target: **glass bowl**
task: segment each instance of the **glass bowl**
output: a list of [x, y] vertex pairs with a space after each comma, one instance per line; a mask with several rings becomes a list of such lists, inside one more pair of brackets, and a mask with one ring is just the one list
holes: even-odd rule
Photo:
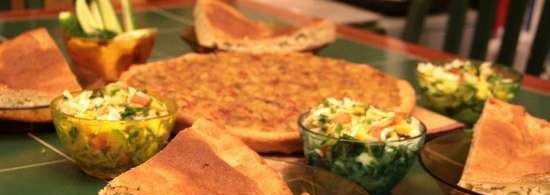
[[[445, 93], [429, 94], [429, 88], [436, 88], [434, 85], [440, 84], [437, 82], [430, 82], [427, 76], [417, 71], [416, 74], [422, 96], [421, 100], [421, 104], [439, 113], [449, 116], [470, 126], [472, 126], [478, 119], [483, 109], [483, 106], [488, 97], [484, 98], [480, 98], [475, 95], [475, 90], [473, 93], [471, 85], [468, 85], [463, 82], [460, 83], [458, 88], [452, 93]], [[490, 92], [497, 98], [508, 101], [512, 99], [519, 89], [522, 79], [522, 75], [511, 68], [494, 64], [490, 65], [494, 72], [505, 78], [509, 78], [513, 81], [509, 83], [497, 82], [489, 87]], [[433, 62], [432, 64], [441, 66], [452, 61], [440, 61], [438, 62]], [[471, 61], [473, 65], [479, 69], [481, 62]], [[511, 93], [511, 98], [507, 96]]]
[[104, 179], [111, 179], [117, 176], [121, 173], [147, 160], [163, 148], [167, 142], [170, 134], [175, 123], [175, 115], [177, 107], [174, 101], [154, 96], [161, 101], [167, 104], [169, 114], [158, 117], [138, 120], [121, 120], [115, 121], [99, 120], [80, 118], [61, 112], [58, 105], [64, 97], [62, 96], [52, 100], [51, 107], [53, 122], [58, 136], [67, 153], [81, 168], [86, 173], [93, 176]]
[[[417, 136], [405, 140], [367, 143], [355, 140], [343, 139], [334, 138], [317, 132], [312, 131], [303, 125], [303, 121], [309, 113], [306, 113], [300, 116], [298, 123], [300, 129], [304, 152], [308, 164], [330, 170], [333, 173], [347, 178], [361, 185], [371, 194], [375, 195], [384, 194], [388, 194], [391, 190], [406, 174], [415, 161], [417, 153], [424, 143], [426, 132], [425, 125], [421, 125], [421, 134]], [[369, 162], [364, 164], [365, 161]], [[326, 153], [326, 155], [321, 154]]]
[[437, 180], [438, 184], [443, 192], [450, 195], [469, 194], [479, 195], [480, 193], [475, 192], [457, 185], [461, 177], [462, 173], [468, 154], [471, 142], [472, 135], [472, 131], [456, 131], [433, 139], [427, 142], [420, 152], [420, 162], [422, 166], [431, 176]]
[[72, 69], [77, 77], [81, 85], [86, 88], [95, 88], [100, 87], [108, 83], [117, 81], [120, 74], [128, 69], [131, 65], [145, 63], [151, 54], [157, 34], [157, 30], [153, 28], [144, 28], [121, 34], [109, 40], [102, 40], [70, 36], [66, 33], [62, 31], [61, 33], [64, 45], [73, 64]]

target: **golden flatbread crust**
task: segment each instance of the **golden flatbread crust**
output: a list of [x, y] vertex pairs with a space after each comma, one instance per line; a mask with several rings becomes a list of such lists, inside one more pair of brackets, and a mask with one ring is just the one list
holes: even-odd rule
[[56, 96], [61, 94], [63, 90], [67, 89], [76, 91], [81, 89], [77, 81], [63, 55], [45, 28], [39, 28], [24, 33], [11, 40], [4, 42], [0, 47], [0, 84], [6, 85], [8, 88], [17, 90], [21, 89], [26, 90], [35, 90], [43, 93], [47, 93]]
[[73, 91], [77, 91], [81, 89], [75, 77], [72, 73], [60, 50], [50, 36], [45, 28], [39, 28], [24, 33], [11, 40], [7, 41], [0, 45], [0, 94], [0, 119], [6, 120], [32, 122], [47, 122], [52, 120], [48, 106], [51, 100], [62, 93], [66, 89]]
[[103, 189], [98, 194], [103, 195], [127, 194], [138, 195], [150, 195], [154, 194], [173, 195], [179, 194], [200, 195], [206, 194], [213, 195], [231, 194], [254, 195], [288, 195], [292, 194], [282, 177], [273, 169], [267, 165], [262, 158], [248, 147], [239, 139], [228, 134], [225, 130], [206, 120], [198, 119], [191, 127], [182, 131], [160, 152], [144, 163], [126, 172], [115, 178]]
[[232, 51], [254, 53], [279, 53], [311, 50], [332, 42], [336, 39], [336, 25], [331, 21], [320, 19], [309, 22], [298, 27], [285, 26], [281, 25], [277, 28], [272, 28], [276, 25], [270, 25], [252, 20], [224, 1], [216, 0], [197, 0], [194, 10], [195, 32], [198, 42], [202, 47]]
[[341, 60], [320, 57], [304, 53], [264, 54], [259, 55], [243, 53], [220, 52], [211, 54], [188, 54], [175, 59], [133, 67], [121, 76], [121, 80], [132, 86], [148, 89], [175, 99], [179, 105], [178, 120], [189, 125], [198, 118], [203, 117], [226, 126], [231, 133], [240, 137], [257, 152], [280, 152], [289, 153], [299, 151], [301, 147], [297, 122], [298, 116], [307, 111], [327, 97], [341, 98], [346, 97], [363, 101], [388, 110], [410, 114], [415, 106], [415, 92], [409, 83], [383, 73], [366, 65], [352, 63]]
[[[489, 99], [486, 103], [481, 117], [474, 127], [474, 134], [472, 143], [462, 176], [459, 184], [466, 187], [484, 184], [496, 186], [500, 184], [503, 186], [513, 184], [529, 183], [529, 177], [536, 175], [545, 175], [550, 176], [550, 122], [536, 118], [528, 114], [522, 106], [513, 105], [496, 99]], [[545, 183], [550, 186], [550, 179]]]

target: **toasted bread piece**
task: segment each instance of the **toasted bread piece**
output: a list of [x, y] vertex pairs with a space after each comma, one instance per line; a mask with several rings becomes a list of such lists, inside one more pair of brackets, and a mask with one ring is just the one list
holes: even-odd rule
[[191, 195], [223, 195], [227, 194], [244, 195], [288, 195], [292, 194], [279, 174], [266, 165], [263, 159], [238, 139], [229, 135], [221, 128], [206, 120], [199, 119], [189, 128], [179, 133], [163, 150], [141, 165], [126, 172], [112, 180], [104, 189], [100, 191], [98, 195], [112, 195], [116, 194], [143, 195], [161, 194], [166, 195], [178, 195], [182, 194]]
[[481, 117], [474, 127], [474, 135], [468, 157], [459, 185], [489, 194], [506, 194], [513, 191], [519, 194], [525, 194], [529, 191], [533, 194], [550, 194], [550, 122], [536, 118], [528, 114], [522, 106], [512, 105], [496, 99], [489, 99], [486, 103]]
[[11, 40], [7, 41], [0, 45], [0, 94], [0, 119], [8, 120], [34, 122], [46, 122], [51, 120], [50, 111], [46, 108], [54, 97], [59, 96], [66, 89], [73, 91], [79, 91], [81, 88], [71, 71], [61, 52], [44, 27], [26, 32]]
[[335, 40], [336, 36], [335, 24], [326, 20], [318, 20], [304, 25], [298, 28], [286, 28], [278, 30], [273, 30], [261, 23], [251, 20], [222, 0], [198, 0], [196, 4], [194, 12], [195, 22], [195, 29], [198, 41], [201, 46], [209, 48], [215, 48], [223, 50], [232, 51], [256, 53], [273, 53], [297, 51], [311, 50], [322, 46]]
[[55, 96], [60, 95], [65, 89], [77, 91], [81, 89], [75, 77], [72, 73], [69, 66], [61, 52], [44, 27], [26, 32], [11, 40], [7, 41], [0, 45], [0, 83], [11, 89], [18, 90], [33, 90]]

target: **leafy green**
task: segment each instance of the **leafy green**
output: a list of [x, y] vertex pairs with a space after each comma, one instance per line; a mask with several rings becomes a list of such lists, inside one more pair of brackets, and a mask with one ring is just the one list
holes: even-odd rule
[[73, 143], [75, 142], [79, 132], [78, 133], [78, 129], [76, 127], [72, 127], [71, 129], [70, 127], [69, 134], [71, 138], [71, 142]]
[[86, 32], [85, 34], [76, 17], [76, 16], [69, 12], [61, 12], [59, 15], [59, 20], [61, 28], [62, 28], [63, 32], [71, 36], [82, 37], [87, 37]]
[[[387, 194], [391, 189], [407, 172], [412, 165], [415, 159], [415, 154], [417, 149], [410, 148], [405, 144], [367, 143], [345, 140], [345, 141], [329, 138], [321, 142], [321, 145], [308, 145], [308, 139], [304, 139], [306, 157], [311, 165], [324, 167], [329, 169], [334, 173], [348, 178], [358, 183], [364, 187], [372, 194]], [[368, 161], [357, 160], [365, 157], [369, 159]], [[325, 154], [316, 152], [317, 151], [329, 151]], [[346, 138], [346, 134], [341, 138]]]
[[341, 124], [338, 123], [334, 130], [337, 135], [339, 135], [341, 132], [343, 128]]
[[124, 111], [120, 114], [122, 119], [126, 120], [127, 119], [131, 119], [131, 118], [139, 113], [144, 113], [148, 111], [148, 108], [146, 107], [135, 107], [127, 106]]
[[323, 114], [322, 113], [319, 117], [319, 122], [323, 124], [326, 123], [330, 122], [329, 121], [328, 116], [327, 116]]

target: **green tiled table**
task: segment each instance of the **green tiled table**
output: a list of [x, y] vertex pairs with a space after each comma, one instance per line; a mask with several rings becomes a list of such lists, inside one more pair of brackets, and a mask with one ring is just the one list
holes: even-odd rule
[[[83, 195], [90, 194], [96, 194], [107, 182], [84, 175], [65, 155], [52, 127], [32, 128], [29, 124], [24, 127], [15, 127], [0, 123], [0, 195], [49, 194]], [[185, 28], [189, 28], [192, 24], [192, 8], [188, 6], [168, 9], [151, 9], [146, 11], [138, 12], [136, 17], [139, 27], [155, 27], [159, 29], [159, 34], [150, 60], [154, 61], [177, 56], [191, 51], [190, 47], [179, 39], [179, 33]], [[415, 64], [419, 61], [409, 56], [340, 38], [334, 43], [319, 51], [318, 54], [322, 56], [345, 59], [350, 61], [369, 64], [385, 72], [398, 76], [416, 84], [414, 76]], [[442, 194], [435, 181], [416, 163], [410, 172], [394, 190], [392, 194], [430, 194], [435, 195]], [[22, 32], [39, 27], [46, 27], [59, 45], [63, 49], [56, 20], [53, 18], [28, 21], [0, 22], [0, 39], [11, 38]], [[530, 113], [546, 119], [550, 119], [550, 97], [537, 93], [522, 89], [515, 102], [524, 105]], [[247, 11], [253, 15], [262, 19], [277, 20], [271, 17]]]

